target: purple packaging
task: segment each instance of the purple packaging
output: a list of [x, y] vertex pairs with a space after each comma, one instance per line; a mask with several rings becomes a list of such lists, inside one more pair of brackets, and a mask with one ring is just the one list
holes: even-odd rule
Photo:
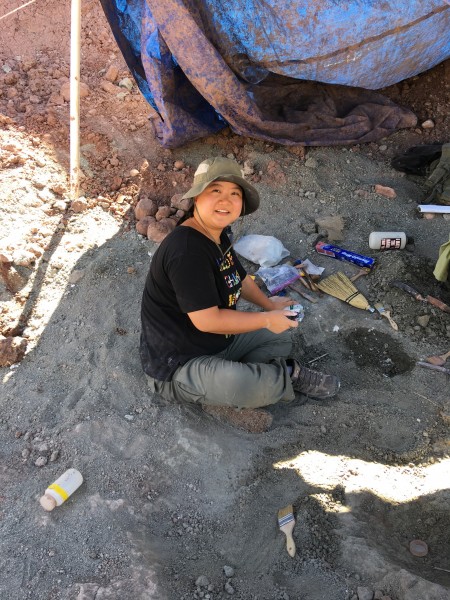
[[362, 268], [366, 268], [370, 269], [374, 267], [375, 263], [375, 259], [349, 251], [334, 245], [323, 242], [320, 242], [316, 244], [315, 248], [318, 253], [332, 257], [342, 261], [350, 262], [357, 265]]

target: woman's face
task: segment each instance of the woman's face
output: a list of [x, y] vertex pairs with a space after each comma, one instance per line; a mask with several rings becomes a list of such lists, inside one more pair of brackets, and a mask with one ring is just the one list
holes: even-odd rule
[[198, 210], [201, 220], [208, 229], [219, 232], [232, 223], [239, 217], [242, 211], [243, 201], [243, 192], [240, 186], [231, 182], [216, 181], [207, 186], [205, 190], [195, 198], [195, 208], [194, 217]]

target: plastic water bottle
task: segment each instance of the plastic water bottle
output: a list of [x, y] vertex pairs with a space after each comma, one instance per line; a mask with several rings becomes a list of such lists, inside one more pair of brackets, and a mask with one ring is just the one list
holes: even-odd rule
[[44, 494], [40, 499], [40, 503], [43, 508], [48, 511], [52, 511], [57, 506], [59, 506], [65, 502], [70, 496], [83, 482], [83, 478], [80, 472], [74, 468], [70, 468], [64, 473], [53, 483], [46, 489]]
[[381, 232], [377, 231], [371, 233], [369, 237], [369, 248], [377, 250], [390, 250], [403, 249], [407, 242], [407, 237], [405, 232]]

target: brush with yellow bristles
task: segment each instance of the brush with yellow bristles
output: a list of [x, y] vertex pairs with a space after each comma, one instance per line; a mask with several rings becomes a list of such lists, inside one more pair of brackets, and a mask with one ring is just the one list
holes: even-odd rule
[[320, 290], [357, 308], [364, 310], [374, 311], [367, 300], [344, 273], [338, 272], [321, 280], [317, 285]]

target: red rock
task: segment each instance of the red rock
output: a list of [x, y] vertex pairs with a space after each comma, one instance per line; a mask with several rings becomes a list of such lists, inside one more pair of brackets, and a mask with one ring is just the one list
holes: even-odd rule
[[105, 80], [113, 83], [117, 78], [119, 73], [119, 69], [114, 65], [110, 65], [107, 70], [104, 76]]
[[122, 181], [122, 177], [119, 176], [115, 176], [112, 181], [111, 186], [111, 190], [115, 191], [119, 189], [121, 187]]
[[0, 367], [9, 366], [21, 360], [25, 353], [27, 345], [27, 340], [18, 336], [11, 336], [5, 337], [0, 335]]
[[147, 231], [147, 236], [149, 240], [159, 243], [175, 228], [176, 224], [173, 219], [162, 219], [161, 221], [155, 222], [150, 224]]
[[380, 185], [381, 184], [376, 184], [374, 189], [376, 193], [387, 198], [394, 199], [397, 195], [394, 189], [389, 187]]
[[0, 276], [4, 283], [7, 290], [14, 294], [16, 293], [26, 284], [26, 280], [21, 276], [11, 264], [10, 262], [0, 262]]
[[141, 220], [143, 217], [150, 216], [154, 217], [158, 211], [158, 207], [156, 202], [150, 198], [146, 196], [142, 196], [135, 208], [135, 213], [136, 219]]
[[136, 227], [136, 231], [140, 234], [146, 236], [150, 223], [155, 223], [156, 221], [155, 217], [151, 216], [145, 216], [138, 221], [137, 220]]
[[84, 211], [88, 208], [88, 204], [85, 200], [80, 198], [71, 202], [70, 208], [76, 213], [80, 213]]

